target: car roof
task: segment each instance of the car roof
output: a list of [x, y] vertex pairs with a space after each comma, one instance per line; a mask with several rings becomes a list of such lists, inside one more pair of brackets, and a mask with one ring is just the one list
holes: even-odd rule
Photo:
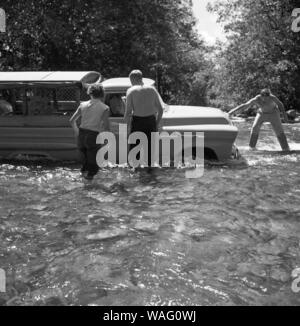
[[47, 86], [56, 85], [62, 85], [66, 84], [72, 85], [80, 83], [82, 84], [87, 83], [94, 83], [99, 81], [101, 77], [100, 73], [92, 71], [57, 71], [53, 72], [49, 71], [28, 71], [24, 72], [16, 71], [11, 72], [0, 72], [0, 84], [2, 87], [6, 85], [11, 86], [15, 85], [18, 86], [33, 84], [31, 85], [49, 85]]
[[[108, 79], [102, 82], [102, 84], [106, 92], [108, 92], [106, 91], [118, 93], [116, 92], [126, 92], [128, 88], [130, 88], [132, 85], [129, 78], [128, 77], [126, 78], [114, 78]], [[154, 80], [147, 78], [143, 78], [144, 85], [149, 86], [154, 86], [155, 82]]]

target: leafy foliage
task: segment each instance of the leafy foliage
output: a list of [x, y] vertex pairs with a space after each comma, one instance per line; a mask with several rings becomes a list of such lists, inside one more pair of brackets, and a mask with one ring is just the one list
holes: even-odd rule
[[202, 105], [212, 104], [226, 109], [236, 105], [255, 95], [262, 87], [269, 87], [278, 95], [288, 108], [300, 108], [300, 33], [294, 33], [291, 28], [292, 20], [291, 13], [298, 5], [297, 0], [243, 0], [219, 1], [209, 8], [217, 14], [227, 33], [227, 43], [217, 43], [214, 49], [207, 46], [195, 31], [195, 19], [192, 13], [192, 0], [50, 0], [0, 0], [0, 7], [5, 9], [7, 16], [7, 34], [0, 34], [0, 70], [95, 70], [101, 72], [104, 77], [127, 76], [132, 69], [141, 69], [145, 75], [155, 79], [160, 92], [165, 100], [171, 103]]
[[300, 108], [300, 33], [294, 33], [291, 28], [292, 22], [291, 12], [300, 4], [295, 0], [234, 0], [230, 1], [218, 1], [214, 6], [210, 5], [210, 10], [218, 14], [219, 22], [223, 23], [227, 36], [227, 43], [218, 45], [215, 65], [213, 86], [211, 90], [211, 97], [215, 105], [230, 107], [246, 100], [257, 94], [260, 89], [268, 87], [283, 100], [287, 108]]
[[[155, 79], [159, 89], [165, 99], [174, 102], [188, 103], [192, 92], [196, 92], [193, 88], [193, 82], [206, 64], [204, 57], [205, 47], [194, 30], [195, 20], [192, 13], [192, 0], [89, 0], [0, 0], [0, 6], [6, 10], [8, 18], [8, 30], [6, 36], [2, 35], [1, 56], [1, 70], [96, 70], [102, 73], [104, 77], [127, 76], [130, 70], [138, 68], [142, 70], [145, 75]], [[196, 82], [201, 84], [201, 78]]]

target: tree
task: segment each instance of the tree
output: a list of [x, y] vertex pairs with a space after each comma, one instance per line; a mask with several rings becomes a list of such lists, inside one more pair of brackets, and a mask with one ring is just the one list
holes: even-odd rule
[[161, 93], [166, 101], [188, 103], [194, 90], [192, 84], [198, 74], [207, 64], [204, 57], [206, 49], [202, 41], [194, 30], [195, 20], [192, 11], [192, 0], [129, 0], [125, 1], [113, 0], [25, 0], [21, 1], [11, 0], [0, 0], [0, 6], [6, 10], [8, 18], [7, 34], [2, 36], [1, 53], [2, 60], [1, 70], [97, 70], [106, 78], [118, 76], [127, 76], [132, 69], [138, 68], [142, 70], [146, 76], [154, 78]]
[[218, 46], [214, 80], [214, 85], [211, 90], [212, 96], [216, 98], [219, 105], [223, 102], [227, 106], [233, 106], [255, 95], [261, 88], [269, 87], [281, 98], [288, 108], [299, 108], [300, 100], [300, 34], [291, 30], [292, 20], [291, 13], [297, 5], [296, 0], [287, 0], [283, 1], [277, 0], [234, 0], [230, 1], [220, 1], [208, 8], [218, 14], [219, 22], [223, 23], [227, 36], [227, 43]]

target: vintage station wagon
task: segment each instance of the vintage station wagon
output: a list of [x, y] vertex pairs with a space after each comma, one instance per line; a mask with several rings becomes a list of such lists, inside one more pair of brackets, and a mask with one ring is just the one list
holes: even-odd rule
[[[89, 100], [86, 94], [86, 85], [101, 82], [101, 75], [96, 72], [0, 72], [0, 101], [7, 103], [12, 106], [12, 111], [0, 116], [0, 159], [46, 159], [64, 161], [78, 161], [78, 156], [75, 139], [69, 120], [81, 101]], [[170, 106], [165, 104], [165, 111], [163, 117], [163, 130], [170, 132], [176, 131], [182, 132], [205, 132], [205, 153], [207, 157], [221, 160], [228, 159], [236, 150], [234, 144], [238, 132], [229, 119], [227, 114], [218, 109], [202, 107], [180, 106]], [[131, 86], [128, 78], [114, 78], [106, 80], [102, 83], [105, 89], [106, 95], [105, 102], [110, 106], [111, 114], [110, 121], [112, 131], [118, 134], [119, 124], [124, 122], [123, 118], [125, 107], [125, 97], [127, 89]], [[153, 80], [145, 78], [144, 83], [150, 85], [155, 85]]]
[[47, 72], [0, 72], [0, 95], [2, 99], [10, 103], [13, 109], [12, 113], [4, 115], [0, 115], [0, 158], [11, 159], [44, 159], [70, 161], [78, 160], [78, 154], [73, 132], [69, 122], [70, 117], [78, 107], [81, 101], [88, 99], [84, 85], [98, 82], [102, 76], [97, 72]]

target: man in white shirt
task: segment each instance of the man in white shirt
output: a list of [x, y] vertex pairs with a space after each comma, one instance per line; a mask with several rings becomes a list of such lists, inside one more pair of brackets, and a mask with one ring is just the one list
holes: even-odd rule
[[138, 132], [143, 132], [147, 136], [148, 142], [148, 166], [151, 167], [151, 133], [156, 132], [161, 121], [163, 113], [163, 102], [157, 90], [152, 86], [145, 86], [143, 83], [143, 76], [141, 70], [135, 70], [130, 73], [129, 77], [132, 84], [132, 87], [127, 91], [126, 102], [125, 120], [128, 126], [129, 131], [131, 128], [131, 133]]

